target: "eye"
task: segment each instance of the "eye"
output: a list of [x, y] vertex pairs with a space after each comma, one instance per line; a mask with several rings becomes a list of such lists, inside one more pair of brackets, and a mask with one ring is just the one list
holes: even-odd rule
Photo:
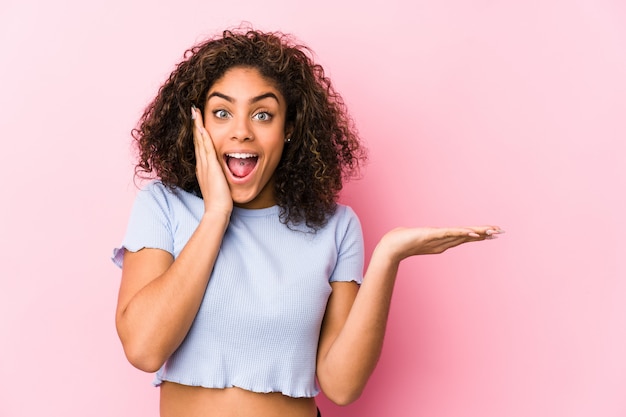
[[229, 112], [223, 109], [221, 109], [213, 111], [214, 116], [219, 119], [224, 119], [229, 117], [230, 116]]
[[271, 120], [272, 116], [270, 113], [266, 112], [258, 112], [260, 113], [256, 113], [253, 117], [253, 119], [260, 121], [267, 121]]

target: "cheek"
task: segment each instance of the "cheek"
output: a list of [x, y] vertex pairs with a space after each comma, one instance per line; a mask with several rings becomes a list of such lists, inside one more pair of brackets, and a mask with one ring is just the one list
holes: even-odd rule
[[285, 137], [283, 131], [279, 132], [275, 132], [272, 136], [272, 140], [270, 142], [269, 146], [271, 149], [271, 153], [276, 157], [280, 158], [284, 150], [285, 144]]
[[284, 151], [284, 147], [282, 145], [282, 141], [281, 144], [277, 144], [272, 153], [272, 158], [271, 165], [272, 163], [274, 169], [277, 167], [282, 157], [282, 155]]
[[205, 123], [205, 128], [209, 135], [215, 147], [217, 148], [219, 144], [223, 143], [226, 137], [226, 133], [227, 133], [223, 127], [213, 124]]

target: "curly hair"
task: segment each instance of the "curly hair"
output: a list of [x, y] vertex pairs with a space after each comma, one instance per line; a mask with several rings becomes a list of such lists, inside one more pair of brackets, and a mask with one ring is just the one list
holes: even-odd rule
[[293, 130], [290, 143], [285, 148], [275, 174], [275, 189], [276, 203], [281, 209], [280, 220], [286, 224], [305, 224], [314, 230], [322, 227], [334, 210], [344, 180], [355, 176], [366, 157], [366, 151], [360, 143], [356, 129], [342, 98], [334, 89], [322, 67], [314, 62], [310, 48], [294, 42], [291, 36], [278, 32], [262, 32], [248, 28], [240, 28], [226, 31], [187, 50], [184, 57], [160, 88], [156, 97], [147, 107], [132, 134], [139, 152], [135, 175], [141, 178], [159, 178], [164, 185], [171, 189], [179, 188], [202, 197], [196, 175], [196, 166], [190, 109], [193, 104], [203, 112], [206, 97], [210, 87], [232, 67], [249, 67], [257, 69], [261, 75], [274, 81], [287, 102], [286, 122]]

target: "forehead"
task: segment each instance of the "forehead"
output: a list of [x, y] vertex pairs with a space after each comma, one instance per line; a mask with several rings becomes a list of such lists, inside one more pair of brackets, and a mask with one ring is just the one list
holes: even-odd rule
[[219, 78], [215, 81], [209, 90], [208, 95], [215, 91], [225, 94], [234, 98], [247, 98], [257, 96], [264, 93], [271, 92], [280, 97], [282, 102], [282, 95], [277, 87], [277, 83], [273, 79], [263, 76], [258, 69], [251, 67], [234, 67], [229, 69]]

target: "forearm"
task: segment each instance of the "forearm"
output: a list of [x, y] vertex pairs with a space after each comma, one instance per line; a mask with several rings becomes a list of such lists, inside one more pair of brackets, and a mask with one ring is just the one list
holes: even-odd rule
[[437, 254], [464, 243], [481, 241], [494, 238], [503, 231], [498, 226], [480, 226], [476, 227], [444, 228], [397, 228], [385, 234], [374, 251], [362, 285], [356, 296], [349, 298], [344, 296], [335, 298], [331, 293], [331, 315], [328, 306], [322, 333], [318, 361], [318, 378], [325, 393], [334, 401], [340, 403], [348, 403], [355, 400], [360, 394], [377, 363], [382, 347], [392, 294], [399, 264], [404, 259], [411, 256], [426, 254]]
[[[201, 304], [212, 269], [218, 254], [224, 232], [228, 224], [228, 216], [205, 214], [188, 242], [176, 260], [157, 276], [136, 292], [125, 304], [119, 306], [117, 317], [118, 332], [129, 360], [140, 369], [151, 371], [158, 369], [180, 344], [186, 335]], [[150, 269], [151, 265], [139, 262], [129, 268], [141, 268]]]
[[376, 365], [381, 353], [394, 285], [396, 279], [399, 262], [393, 260], [383, 243], [377, 246], [372, 256], [362, 284], [358, 292], [345, 323], [341, 331], [324, 357], [319, 361], [318, 370], [320, 384], [325, 392], [333, 393], [333, 401], [343, 404], [351, 403], [360, 395]]

